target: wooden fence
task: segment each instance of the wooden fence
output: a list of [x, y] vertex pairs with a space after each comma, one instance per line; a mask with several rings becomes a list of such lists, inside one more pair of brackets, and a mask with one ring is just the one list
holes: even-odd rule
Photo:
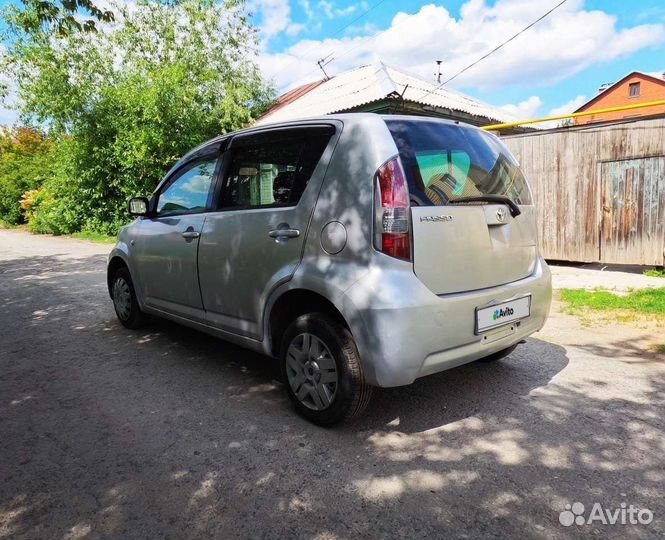
[[504, 142], [518, 159], [527, 178], [531, 183], [538, 208], [540, 245], [545, 257], [557, 260], [662, 266], [665, 261], [665, 117], [590, 126], [572, 127], [503, 137]]

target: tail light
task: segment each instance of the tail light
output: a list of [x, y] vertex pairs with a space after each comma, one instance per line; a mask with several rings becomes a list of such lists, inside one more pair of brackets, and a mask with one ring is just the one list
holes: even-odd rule
[[411, 260], [411, 252], [409, 226], [409, 195], [405, 177], [398, 159], [394, 158], [387, 162], [379, 168], [376, 174], [376, 191], [375, 218], [376, 228], [375, 247], [390, 256], [409, 261]]

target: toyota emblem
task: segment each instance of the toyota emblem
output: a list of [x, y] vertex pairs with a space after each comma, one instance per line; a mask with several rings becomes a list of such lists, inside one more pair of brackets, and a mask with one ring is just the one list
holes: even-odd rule
[[505, 220], [506, 216], [506, 212], [505, 208], [501, 207], [499, 208], [498, 208], [496, 213], [496, 217], [498, 221], [502, 222]]

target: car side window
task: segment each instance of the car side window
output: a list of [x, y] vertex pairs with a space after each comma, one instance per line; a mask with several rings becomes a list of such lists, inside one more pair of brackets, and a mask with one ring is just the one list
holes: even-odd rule
[[217, 158], [209, 158], [189, 164], [177, 175], [159, 195], [156, 211], [159, 216], [164, 216], [177, 214], [200, 213], [205, 211], [213, 182], [217, 162]]
[[334, 131], [332, 127], [319, 127], [295, 130], [273, 131], [243, 137], [229, 150], [231, 154], [226, 174], [220, 208], [253, 208], [260, 207], [293, 206], [298, 203]]

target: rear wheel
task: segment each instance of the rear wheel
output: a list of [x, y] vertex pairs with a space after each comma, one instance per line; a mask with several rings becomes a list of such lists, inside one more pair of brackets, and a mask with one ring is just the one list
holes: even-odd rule
[[282, 340], [281, 353], [281, 367], [283, 379], [290, 399], [300, 414], [311, 422], [323, 426], [329, 426], [358, 415], [365, 409], [371, 397], [372, 387], [365, 382], [358, 352], [352, 336], [346, 327], [323, 313], [313, 313], [300, 316], [287, 329]]
[[141, 311], [139, 307], [130, 273], [126, 267], [121, 267], [115, 273], [112, 280], [111, 293], [114, 307], [118, 320], [126, 327], [132, 329], [136, 329], [143, 325], [148, 317]]
[[516, 348], [518, 344], [514, 345], [502, 350], [485, 357], [476, 361], [483, 363], [488, 363], [498, 361], [504, 358], [512, 353]]

